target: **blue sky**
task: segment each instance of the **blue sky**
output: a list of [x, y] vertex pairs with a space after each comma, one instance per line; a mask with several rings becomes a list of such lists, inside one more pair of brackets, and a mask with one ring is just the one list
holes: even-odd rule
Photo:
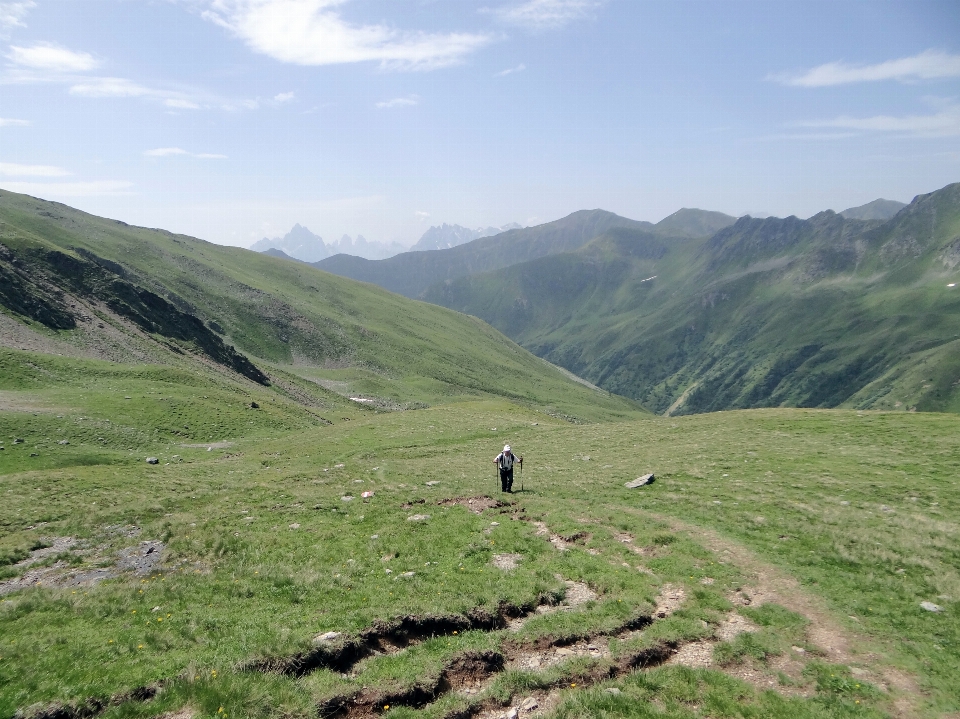
[[446, 222], [472, 226], [546, 222], [583, 208], [603, 208], [635, 219], [658, 220], [683, 206], [728, 212], [807, 216], [825, 208], [839, 210], [881, 197], [905, 201], [960, 179], [960, 2], [785, 2], [582, 0], [0, 0], [0, 186], [140, 225], [165, 228], [220, 243], [247, 246], [261, 237], [283, 234], [297, 221], [330, 240], [346, 234], [411, 243], [430, 225]]

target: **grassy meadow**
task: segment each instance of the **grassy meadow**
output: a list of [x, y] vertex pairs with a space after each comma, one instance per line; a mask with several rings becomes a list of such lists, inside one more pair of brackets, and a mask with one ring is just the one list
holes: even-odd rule
[[[407, 717], [500, 716], [529, 696], [537, 698], [548, 716], [752, 717], [945, 716], [960, 710], [960, 635], [957, 537], [960, 419], [952, 415], [776, 409], [573, 424], [524, 403], [472, 398], [409, 411], [378, 412], [329, 393], [326, 407], [306, 409], [265, 388], [163, 367], [135, 367], [10, 351], [4, 354], [0, 415], [0, 582], [38, 571], [40, 584], [0, 594], [0, 716], [51, 716], [56, 707], [112, 717], [199, 716], [304, 717], [326, 715]], [[428, 628], [341, 666], [324, 666], [323, 633], [336, 632], [332, 652], [388, 621], [405, 617], [432, 618]], [[506, 441], [525, 456], [521, 492], [499, 495], [492, 458]], [[504, 661], [465, 692], [452, 668], [482, 655]], [[143, 575], [117, 565], [119, 558], [147, 542], [159, 548], [159, 560]], [[661, 660], [687, 647], [706, 647], [709, 668]], [[29, 567], [16, 564], [59, 538], [76, 540]], [[648, 471], [657, 473], [653, 485], [629, 491], [622, 484]], [[485, 496], [505, 502], [475, 513], [465, 498]], [[70, 583], [56, 578], [101, 570], [103, 581]], [[722, 638], [731, 616], [748, 623], [752, 630]], [[666, 594], [680, 599], [658, 618]], [[940, 613], [922, 610], [925, 600], [941, 606]], [[516, 568], [496, 566], [507, 555]]]

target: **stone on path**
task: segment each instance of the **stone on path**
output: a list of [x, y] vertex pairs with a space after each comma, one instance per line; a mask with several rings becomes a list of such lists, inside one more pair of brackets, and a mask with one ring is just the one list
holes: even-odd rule
[[654, 483], [655, 477], [653, 473], [649, 473], [629, 482], [625, 483], [625, 488], [636, 488]]
[[341, 633], [333, 631], [329, 631], [315, 637], [314, 642], [331, 642], [335, 640], [341, 636]]
[[539, 706], [537, 699], [534, 697], [530, 697], [521, 702], [520, 707], [519, 705], [520, 710], [527, 712], [531, 711], [535, 709]]

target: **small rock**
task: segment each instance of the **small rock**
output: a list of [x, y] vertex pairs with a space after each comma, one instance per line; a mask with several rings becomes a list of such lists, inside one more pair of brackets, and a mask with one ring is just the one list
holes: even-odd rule
[[374, 539], [374, 540], [379, 538], [379, 535], [377, 534], [373, 534], [375, 535], [371, 535], [370, 539]]
[[415, 514], [408, 517], [406, 521], [425, 521], [429, 519], [431, 515], [425, 514]]
[[394, 572], [390, 569], [386, 569], [385, 572], [387, 574], [391, 574]]
[[335, 468], [342, 468], [346, 465], [342, 463], [339, 464], [335, 465]]
[[620, 695], [622, 692], [618, 688], [614, 687], [609, 687], [604, 690], [604, 692], [613, 695]]
[[67, 440], [61, 440], [57, 443], [60, 445], [68, 445], [71, 443]]
[[573, 654], [573, 650], [566, 648], [559, 648], [555, 651], [557, 656], [569, 656]]
[[849, 506], [851, 502], [847, 501], [841, 501], [840, 504], [842, 506]]
[[299, 529], [301, 525], [298, 523], [293, 523], [289, 525], [290, 530], [291, 529], [295, 529], [293, 530]]
[[250, 403], [249, 407], [252, 409], [259, 409], [259, 404], [256, 402], [254, 401]]
[[514, 707], [509, 710], [504, 716], [504, 719], [517, 719], [518, 715], [518, 710]]
[[341, 497], [341, 501], [347, 502], [352, 501], [356, 497], [348, 495], [346, 495]]
[[426, 481], [426, 486], [435, 486], [440, 484], [440, 482], [438, 481], [428, 481], [427, 483]]
[[799, 654], [806, 654], [805, 650], [801, 647], [796, 646], [792, 646], [791, 649], [795, 652]]
[[361, 493], [361, 497], [364, 498], [370, 498], [374, 496], [376, 494], [372, 491], [365, 491]]
[[399, 575], [401, 577], [410, 578], [415, 576], [415, 572], [411, 571], [407, 571], [409, 572], [404, 572]]
[[154, 457], [150, 457], [146, 458], [146, 463], [154, 465], [155, 465], [159, 463], [159, 462], [158, 458]]
[[314, 642], [331, 642], [335, 640], [341, 636], [341, 632], [329, 631], [315, 637]]
[[890, 512], [894, 511], [892, 508], [886, 505], [880, 505], [880, 510], [884, 512]]
[[491, 522], [491, 526], [499, 526], [499, 522], [493, 521], [495, 522]]
[[637, 488], [651, 484], [655, 481], [655, 477], [653, 473], [649, 473], [629, 482], [625, 483], [625, 488]]
[[161, 607], [159, 606], [154, 606], [156, 607], [152, 608], [151, 612], [157, 612], [161, 610]]
[[13, 444], [20, 444], [24, 442], [24, 440], [20, 438], [16, 438], [13, 440]]
[[939, 605], [933, 603], [931, 602], [925, 601], [920, 603], [921, 608], [927, 611], [934, 612], [942, 612], [943, 608]]

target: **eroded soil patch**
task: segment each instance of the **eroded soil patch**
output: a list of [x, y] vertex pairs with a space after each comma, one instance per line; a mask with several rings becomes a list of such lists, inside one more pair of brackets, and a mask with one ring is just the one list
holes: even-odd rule
[[475, 514], [479, 514], [488, 509], [504, 507], [510, 505], [487, 496], [477, 496], [475, 497], [461, 497], [451, 498], [438, 502], [438, 505], [447, 507], [458, 506], [462, 506]]

